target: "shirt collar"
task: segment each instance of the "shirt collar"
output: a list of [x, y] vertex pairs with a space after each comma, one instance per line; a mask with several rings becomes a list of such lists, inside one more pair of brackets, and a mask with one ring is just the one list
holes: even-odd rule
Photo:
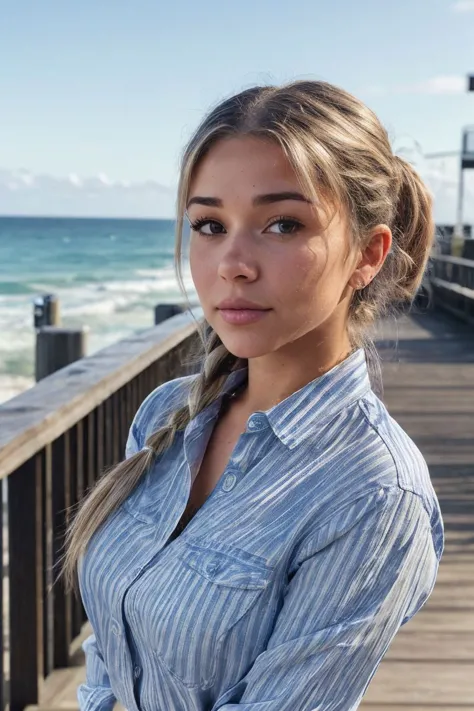
[[[343, 361], [324, 374], [311, 381], [276, 405], [265, 411], [258, 411], [260, 415], [264, 415], [275, 434], [289, 449], [293, 449], [307, 437], [324, 426], [340, 412], [359, 399], [371, 389], [371, 385], [367, 365], [364, 348], [359, 348]], [[225, 382], [216, 407], [224, 395], [233, 392], [248, 376], [248, 368], [244, 367], [230, 373]], [[252, 420], [256, 412], [248, 419]]]

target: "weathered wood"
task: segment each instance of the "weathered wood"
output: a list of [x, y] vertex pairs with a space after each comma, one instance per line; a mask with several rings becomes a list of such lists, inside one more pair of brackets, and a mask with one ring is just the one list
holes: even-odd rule
[[392, 662], [381, 665], [377, 673], [377, 682], [370, 685], [367, 691], [363, 707], [366, 702], [374, 704], [422, 704], [436, 708], [445, 708], [445, 704], [458, 705], [473, 704], [474, 662], [458, 662], [452, 663], [440, 662]]
[[5, 571], [4, 566], [4, 530], [5, 512], [3, 502], [2, 487], [0, 484], [0, 553], [1, 557], [0, 566], [0, 643], [0, 710], [2, 711], [5, 707], [5, 691], [4, 684], [5, 680], [4, 659], [5, 642], [4, 617], [4, 608], [3, 585], [4, 575]]
[[37, 332], [36, 343], [35, 377], [37, 382], [63, 368], [77, 361], [86, 356], [87, 352], [88, 328], [84, 327], [77, 329], [60, 328], [53, 326], [44, 326]]
[[52, 454], [52, 510], [53, 532], [53, 571], [55, 582], [53, 593], [54, 647], [53, 663], [55, 668], [64, 667], [68, 665], [69, 647], [72, 640], [72, 598], [71, 593], [65, 591], [63, 577], [56, 581], [64, 551], [64, 539], [68, 518], [68, 510], [71, 503], [70, 487], [71, 481], [71, 468], [70, 441], [69, 432], [59, 438], [53, 443]]
[[42, 482], [41, 458], [36, 456], [26, 462], [9, 480], [8, 494], [9, 498], [9, 594], [10, 616], [10, 711], [22, 711], [25, 705], [38, 703], [40, 685], [40, 680], [43, 675], [43, 618], [42, 614], [43, 602], [43, 562], [41, 514], [42, 500]]
[[457, 257], [449, 255], [433, 255], [430, 259], [433, 263], [438, 262], [443, 263], [454, 264], [468, 267], [469, 268], [474, 269], [474, 260], [469, 259], [461, 257]]
[[[441, 631], [438, 627], [430, 631], [425, 631], [418, 626], [417, 617], [413, 619], [411, 631], [402, 631], [396, 636], [385, 657], [385, 661], [408, 661], [412, 662], [421, 661], [454, 662], [474, 661], [474, 635], [468, 631]], [[418, 615], [425, 615], [424, 611]]]
[[474, 708], [474, 546], [474, 366], [474, 336], [471, 330], [461, 324], [454, 324], [438, 313], [399, 321], [397, 327], [399, 343], [394, 351], [396, 336], [385, 323], [386, 341], [381, 347], [385, 388], [384, 398], [389, 411], [419, 446], [428, 464], [432, 480], [442, 508], [446, 534], [446, 545], [435, 588], [427, 604], [396, 636], [366, 693], [361, 709], [379, 711], [400, 709], [418, 711], [450, 711]]
[[85, 492], [90, 489], [94, 481], [94, 472], [96, 464], [95, 459], [95, 431], [94, 427], [95, 423], [95, 416], [93, 411], [84, 419], [83, 438], [84, 464], [84, 488]]
[[104, 429], [105, 413], [105, 404], [101, 402], [94, 412], [94, 425], [95, 437], [94, 441], [95, 447], [94, 458], [93, 481], [96, 482], [106, 466], [105, 441]]
[[54, 614], [53, 585], [54, 580], [53, 571], [53, 538], [52, 493], [52, 446], [48, 445], [41, 453], [41, 465], [43, 473], [42, 502], [42, 520], [43, 570], [43, 633], [44, 657], [43, 670], [46, 677], [54, 668], [54, 632], [53, 628]]
[[114, 425], [112, 411], [113, 404], [112, 397], [107, 399], [102, 407], [104, 416], [103, 435], [104, 467], [107, 467], [111, 465], [113, 460], [113, 449]]
[[193, 334], [196, 327], [188, 314], [181, 314], [165, 321], [160, 325], [127, 338], [57, 372], [40, 382], [34, 387], [0, 405], [0, 479], [14, 471], [37, 452], [68, 430], [126, 383], [134, 379], [153, 362], [159, 359], [173, 359], [174, 349], [185, 341]]
[[154, 316], [154, 320], [155, 326], [170, 318], [178, 314], [182, 313], [185, 308], [185, 305], [175, 304], [159, 304], [155, 306]]
[[[74, 513], [78, 504], [83, 497], [85, 488], [84, 483], [84, 464], [85, 460], [84, 453], [84, 421], [82, 419], [70, 432], [71, 475], [71, 486], [70, 488], [72, 512]], [[82, 602], [75, 594], [72, 599], [72, 638], [77, 637], [80, 633], [85, 616], [85, 612], [83, 608]]]

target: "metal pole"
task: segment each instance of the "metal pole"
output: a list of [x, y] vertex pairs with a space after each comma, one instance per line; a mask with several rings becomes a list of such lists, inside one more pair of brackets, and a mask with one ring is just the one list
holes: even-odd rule
[[458, 192], [458, 198], [457, 219], [456, 223], [455, 236], [463, 238], [463, 212], [464, 190], [464, 175], [463, 158], [461, 154], [460, 165], [460, 170]]

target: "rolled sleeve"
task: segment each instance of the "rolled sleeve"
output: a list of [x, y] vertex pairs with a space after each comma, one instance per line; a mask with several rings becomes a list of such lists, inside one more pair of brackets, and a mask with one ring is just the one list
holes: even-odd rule
[[329, 524], [335, 529], [346, 530], [318, 551], [318, 535], [303, 551], [297, 568], [288, 585], [282, 607], [265, 651], [258, 656], [247, 675], [215, 704], [212, 711], [350, 711], [357, 708], [367, 687], [396, 632], [425, 602], [434, 586], [439, 562], [433, 543], [429, 518], [418, 496], [395, 487], [380, 492], [369, 511], [353, 525], [346, 525], [351, 520], [351, 511], [345, 511], [338, 522]]

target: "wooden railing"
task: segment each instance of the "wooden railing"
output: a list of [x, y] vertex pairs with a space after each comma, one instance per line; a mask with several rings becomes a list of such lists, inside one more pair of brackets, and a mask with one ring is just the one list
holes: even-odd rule
[[132, 419], [143, 399], [161, 383], [192, 371], [190, 367], [183, 364], [198, 338], [195, 324], [187, 314], [181, 314], [79, 361], [49, 376], [27, 391], [0, 406], [0, 471], [6, 502], [1, 509], [0, 534], [4, 548], [2, 567], [4, 586], [0, 586], [2, 646], [0, 657], [0, 711], [9, 703], [10, 711], [21, 711], [26, 705], [38, 703], [45, 678], [55, 669], [69, 666], [72, 641], [79, 635], [86, 618], [81, 602], [72, 594], [66, 592], [61, 582], [50, 588], [62, 550], [69, 507], [75, 505], [95, 482], [104, 469], [124, 458], [125, 445]]
[[436, 255], [431, 258], [431, 266], [429, 278], [432, 305], [446, 310], [469, 323], [474, 324], [474, 260], [444, 255]]

